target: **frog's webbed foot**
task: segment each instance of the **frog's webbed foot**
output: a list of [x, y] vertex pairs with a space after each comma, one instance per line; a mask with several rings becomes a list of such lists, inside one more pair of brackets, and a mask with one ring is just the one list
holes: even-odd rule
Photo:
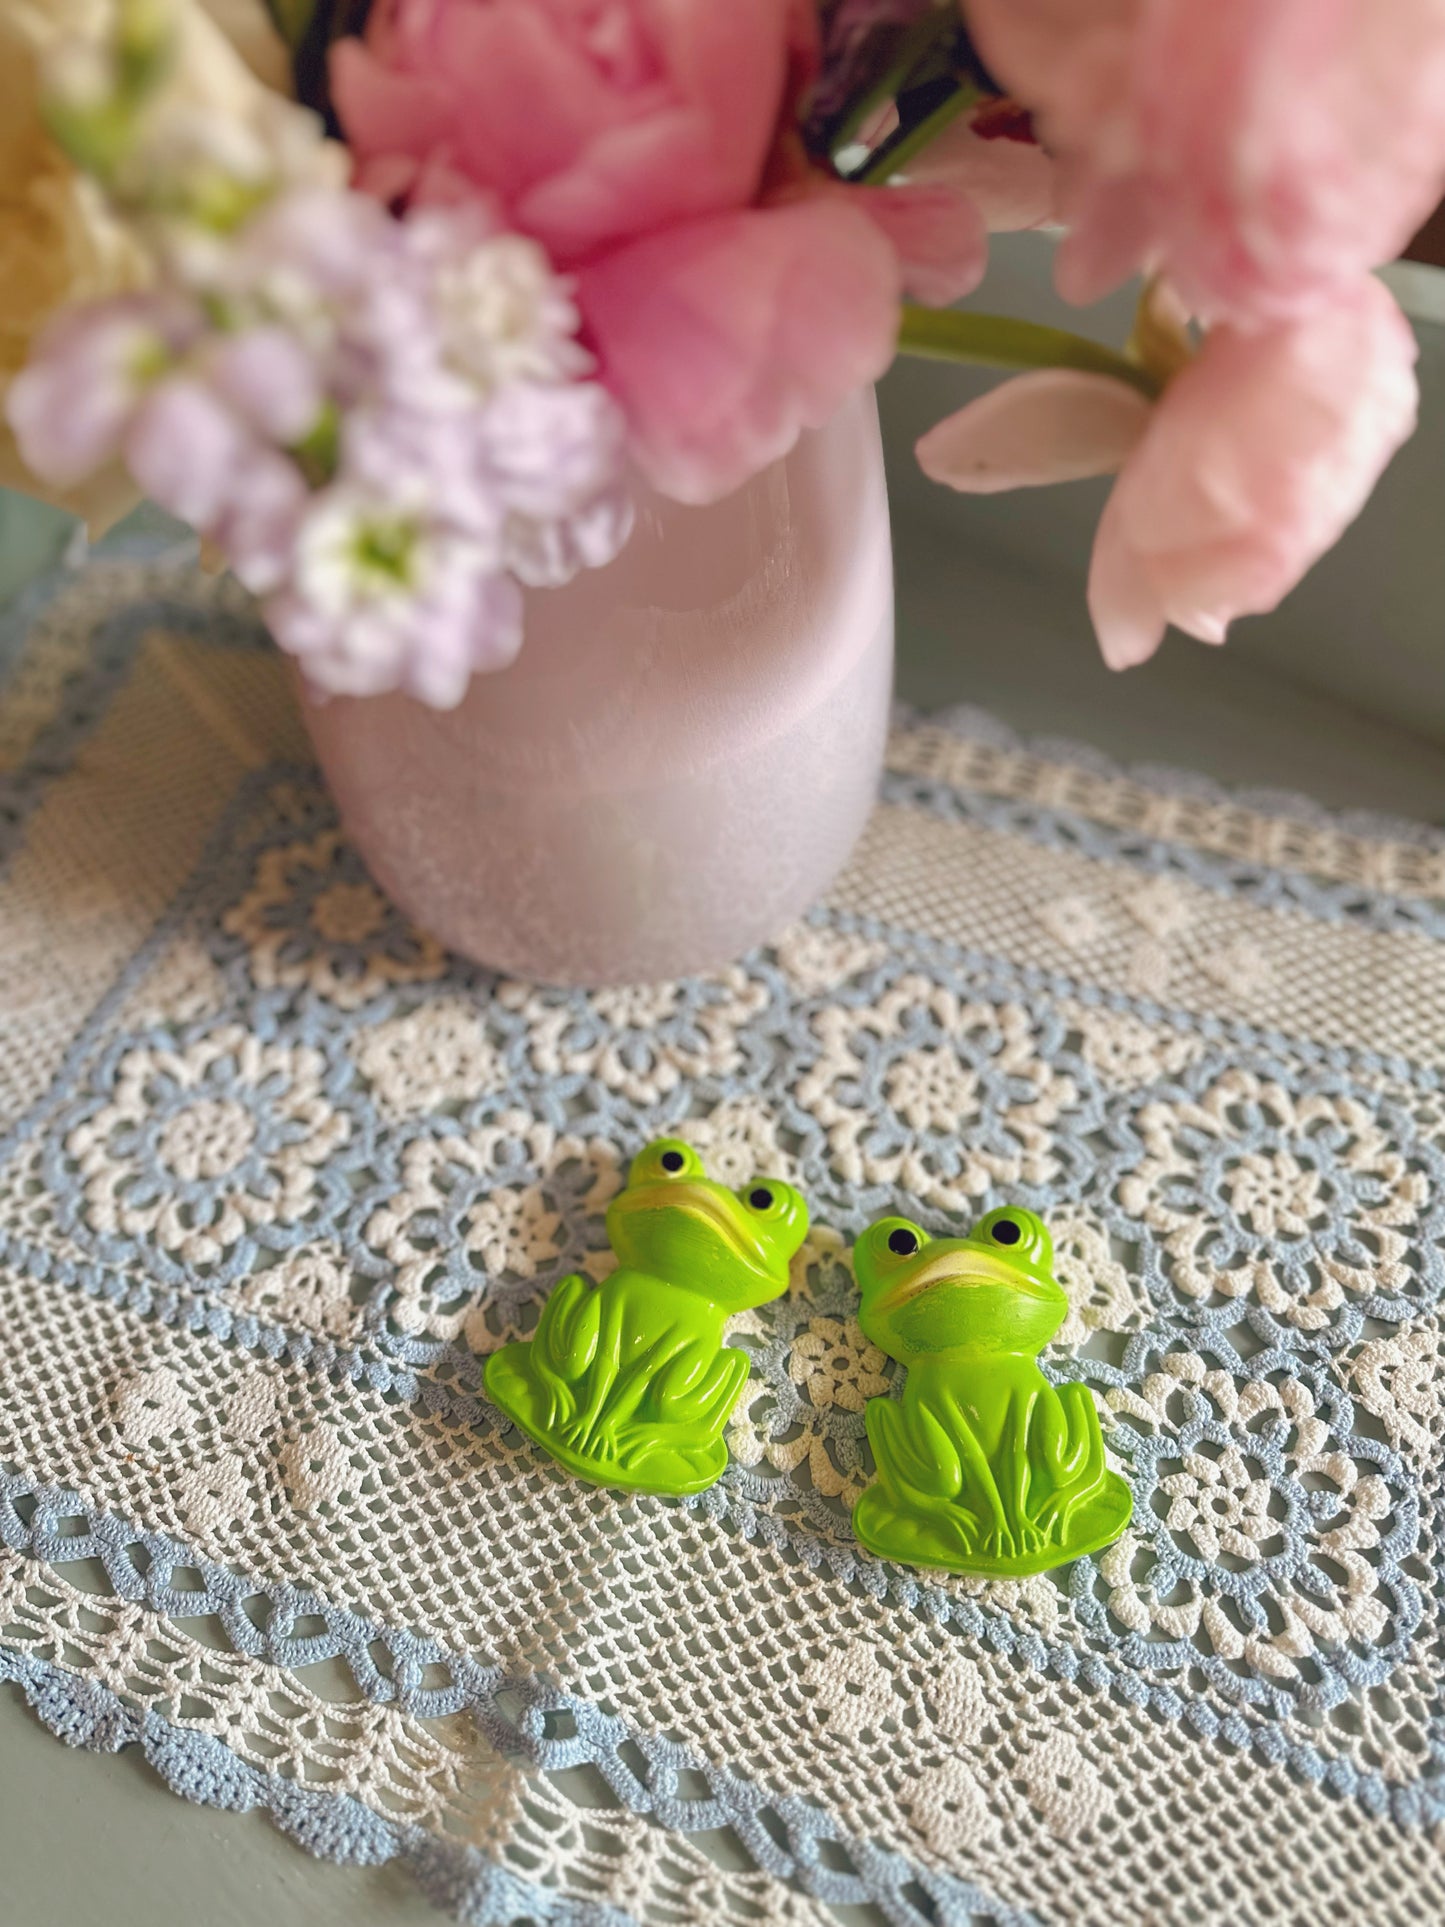
[[1044, 1549], [1050, 1539], [1047, 1527], [1026, 1518], [1020, 1523], [1017, 1534], [1020, 1551], [1026, 1556], [1030, 1556]]
[[995, 1559], [1012, 1559], [1018, 1556], [1019, 1549], [1013, 1530], [1005, 1524], [994, 1523], [983, 1534], [980, 1549], [989, 1557]]
[[979, 1526], [976, 1517], [957, 1504], [944, 1503], [898, 1485], [887, 1487], [876, 1481], [864, 1490], [853, 1510], [853, 1527], [860, 1542], [874, 1554], [903, 1564], [956, 1570], [965, 1568], [979, 1548]]

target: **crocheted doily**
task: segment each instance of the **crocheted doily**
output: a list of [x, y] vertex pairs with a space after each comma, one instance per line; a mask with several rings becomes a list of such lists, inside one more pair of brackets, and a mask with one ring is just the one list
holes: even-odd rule
[[[808, 920], [718, 975], [646, 988], [572, 994], [494, 978], [451, 959], [390, 910], [339, 833], [273, 654], [240, 595], [178, 559], [95, 563], [27, 603], [0, 644], [0, 1669], [72, 1743], [140, 1746], [178, 1792], [228, 1808], [263, 1806], [303, 1845], [337, 1860], [407, 1860], [436, 1899], [469, 1923], [823, 1922], [848, 1903], [901, 1923], [1413, 1922], [1445, 1916], [1438, 1499], [1444, 1417], [1445, 841], [1432, 832], [1108, 765], [965, 715], [900, 722], [880, 807], [851, 868]], [[863, 1409], [895, 1371], [856, 1327], [848, 1242], [884, 1209], [952, 1229], [1007, 1198], [1048, 1215], [1073, 1309], [1051, 1371], [1091, 1383], [1136, 1514], [1118, 1546], [1029, 1582], [984, 1584], [894, 1569], [856, 1546], [848, 1513], [868, 1474]], [[636, 1147], [662, 1130], [692, 1137], [722, 1178], [774, 1172], [806, 1190], [816, 1222], [788, 1295], [732, 1328], [754, 1359], [721, 1484], [688, 1502], [607, 1494], [570, 1481], [477, 1396], [482, 1356], [528, 1329], [557, 1276], [607, 1263], [602, 1213]]]

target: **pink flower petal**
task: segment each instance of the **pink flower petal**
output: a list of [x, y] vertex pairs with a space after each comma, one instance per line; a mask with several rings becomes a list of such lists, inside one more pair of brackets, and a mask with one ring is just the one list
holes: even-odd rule
[[1025, 374], [1001, 384], [931, 430], [918, 442], [917, 455], [925, 474], [964, 493], [984, 494], [1111, 473], [1119, 469], [1148, 429], [1152, 406], [1140, 391], [1113, 377], [1051, 368]]
[[987, 263], [987, 236], [982, 216], [967, 196], [953, 185], [841, 188], [853, 204], [862, 208], [887, 236], [899, 256], [906, 293], [930, 305], [944, 306], [972, 292], [983, 278]]
[[966, 119], [958, 119], [940, 133], [906, 169], [909, 183], [946, 185], [967, 196], [979, 211], [989, 232], [1005, 232], [1034, 228], [1055, 219], [1057, 188], [1053, 163], [1037, 143], [1006, 138], [982, 138]]
[[793, 64], [805, 63], [810, 44], [794, 6], [764, 0], [612, 0], [607, 7], [542, 4], [531, 0], [397, 0], [375, 12], [365, 45], [343, 40], [332, 56], [334, 99], [365, 183], [411, 184], [418, 175], [402, 163], [441, 163], [502, 203], [508, 223], [540, 240], [563, 266], [665, 226], [746, 203], [756, 196]]
[[217, 392], [264, 436], [286, 445], [298, 442], [314, 427], [324, 399], [317, 364], [296, 336], [278, 325], [256, 327], [221, 338], [208, 359], [207, 373]]
[[199, 379], [179, 374], [162, 381], [146, 399], [129, 428], [124, 449], [126, 463], [140, 487], [164, 509], [195, 528], [208, 531], [219, 518], [254, 444], [238, 420]]
[[598, 349], [603, 380], [624, 407], [639, 460], [660, 490], [690, 503], [715, 500], [791, 449], [803, 428], [822, 426], [851, 391], [879, 377], [892, 358], [897, 326], [898, 272], [894, 251], [871, 221], [839, 195], [825, 195], [696, 222], [650, 237], [583, 269], [578, 276], [579, 302]]
[[1173, 381], [1154, 410], [1148, 433], [1121, 475], [1099, 526], [1089, 599], [1104, 656], [1113, 666], [1128, 666], [1150, 655], [1170, 622], [1204, 642], [1220, 642], [1234, 617], [1271, 611], [1335, 542], [1364, 506], [1381, 472], [1416, 423], [1415, 338], [1383, 284], [1366, 276], [1352, 290], [1307, 319], [1253, 332], [1222, 326], [1211, 331], [1198, 358]]
[[965, 0], [969, 26], [991, 71], [1030, 109], [1060, 171], [1062, 212], [1072, 231], [1059, 257], [1060, 288], [1073, 300], [1093, 299], [1146, 262], [1161, 266], [1200, 315], [1261, 326], [1296, 317], [1347, 288], [1360, 273], [1396, 255], [1436, 203], [1445, 184], [1445, 9], [1440, 0], [1105, 0]]

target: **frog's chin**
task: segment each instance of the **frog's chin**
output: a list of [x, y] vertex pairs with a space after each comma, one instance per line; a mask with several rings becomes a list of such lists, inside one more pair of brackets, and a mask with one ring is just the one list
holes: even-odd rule
[[1053, 1297], [1058, 1287], [1052, 1289], [1019, 1267], [997, 1258], [985, 1250], [962, 1250], [955, 1246], [940, 1251], [937, 1256], [887, 1287], [869, 1302], [869, 1318], [888, 1318], [915, 1299], [939, 1289], [1004, 1288], [1019, 1295], [1044, 1301]]
[[[671, 1268], [658, 1247], [677, 1239], [676, 1218], [687, 1219], [704, 1241], [723, 1244], [729, 1261], [743, 1268], [773, 1295], [787, 1285], [787, 1268], [741, 1216], [739, 1207], [730, 1205], [730, 1194], [719, 1195], [709, 1183], [672, 1178], [630, 1187], [615, 1199], [609, 1213], [609, 1233], [620, 1259], [644, 1269]], [[680, 1275], [671, 1281], [684, 1287], [693, 1281]]]

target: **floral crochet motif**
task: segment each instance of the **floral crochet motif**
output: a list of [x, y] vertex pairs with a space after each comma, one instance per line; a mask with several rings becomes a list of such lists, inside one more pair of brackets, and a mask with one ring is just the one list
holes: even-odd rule
[[1383, 1423], [1392, 1444], [1424, 1471], [1438, 1467], [1445, 1436], [1445, 1333], [1433, 1319], [1411, 1329], [1367, 1341], [1347, 1363], [1344, 1372], [1361, 1405]]
[[465, 1004], [444, 1000], [423, 1003], [411, 1013], [386, 1020], [359, 1034], [353, 1046], [354, 1061], [375, 1092], [380, 1106], [391, 1115], [404, 1117], [463, 1106], [504, 1083], [504, 1071], [497, 1052], [476, 1012]]
[[1144, 1241], [1146, 1279], [1162, 1301], [1183, 1302], [1214, 1322], [1229, 1322], [1241, 1309], [1258, 1308], [1266, 1332], [1321, 1334], [1333, 1342], [1349, 1341], [1364, 1314], [1398, 1321], [1437, 1298], [1445, 1281], [1445, 1263], [1436, 1243], [1445, 1224], [1445, 1160], [1398, 1105], [1324, 1084], [1290, 1092], [1277, 1078], [1241, 1067], [1222, 1069], [1199, 1065], [1177, 1086], [1158, 1087], [1113, 1127], [1120, 1150], [1107, 1180], [1123, 1235]]
[[607, 1246], [600, 1215], [622, 1179], [622, 1165], [610, 1147], [559, 1134], [521, 1112], [507, 1111], [466, 1135], [416, 1136], [402, 1147], [394, 1191], [380, 1205], [366, 1211], [358, 1227], [358, 1259], [362, 1271], [378, 1281], [371, 1315], [405, 1336], [434, 1342], [453, 1339], [467, 1326], [469, 1340], [485, 1341], [486, 1316], [544, 1295], [568, 1254], [575, 1262]]
[[769, 987], [739, 966], [714, 977], [684, 983], [604, 990], [577, 997], [520, 984], [503, 984], [497, 993], [500, 1009], [515, 1013], [524, 1025], [528, 1056], [537, 1073], [551, 1079], [592, 1078], [608, 1091], [639, 1105], [654, 1105], [676, 1093], [685, 1080], [736, 1075], [748, 1055], [743, 1033], [769, 1005]]
[[1383, 1670], [1420, 1615], [1419, 1597], [1398, 1570], [1398, 1551], [1414, 1541], [1417, 1501], [1384, 1448], [1350, 1430], [1350, 1403], [1328, 1379], [1287, 1354], [1258, 1353], [1245, 1372], [1189, 1350], [1154, 1353], [1141, 1340], [1140, 1361], [1149, 1367], [1105, 1395], [1117, 1421], [1113, 1442], [1132, 1465], [1136, 1500], [1133, 1526], [1087, 1571], [1086, 1618], [1101, 1631], [1111, 1620], [1127, 1630], [1127, 1650], [1167, 1671], [1202, 1663], [1227, 1689], [1245, 1698], [1270, 1698], [1264, 1683], [1318, 1707], [1336, 1704], [1351, 1673]]
[[292, 1253], [280, 1262], [253, 1275], [240, 1292], [245, 1304], [262, 1316], [287, 1326], [336, 1338], [354, 1337], [360, 1328], [361, 1310], [353, 1295], [352, 1277], [338, 1246], [319, 1242]]
[[1041, 1028], [1022, 1004], [969, 1001], [948, 985], [908, 973], [864, 1001], [826, 1005], [811, 1020], [819, 1052], [797, 1084], [797, 1103], [827, 1132], [828, 1160], [815, 1181], [855, 1217], [903, 1194], [935, 1210], [968, 1216], [993, 1189], [1007, 1188], [1027, 1196], [1065, 1180], [1076, 1157], [1069, 1128], [1081, 1106], [1076, 1068], [1061, 1063], [1063, 1039], [1055, 1021]]
[[775, 942], [774, 949], [779, 963], [795, 993], [808, 999], [829, 991], [885, 961], [886, 947], [852, 932], [831, 929], [816, 923], [801, 923], [790, 927]]
[[407, 923], [370, 880], [355, 850], [336, 830], [325, 830], [309, 840], [261, 850], [250, 890], [222, 917], [222, 929], [244, 943], [253, 980], [264, 988], [307, 989], [345, 1009], [357, 1008], [390, 985], [431, 981], [441, 976], [447, 959], [439, 944]]
[[309, 1045], [269, 1042], [233, 1023], [204, 1031], [187, 1045], [160, 1034], [128, 1048], [98, 1072], [94, 1092], [73, 1110], [51, 1168], [55, 1181], [65, 1186], [72, 1168], [80, 1189], [70, 1190], [63, 1221], [74, 1233], [93, 1239], [103, 1256], [139, 1256], [169, 1282], [226, 1283], [250, 1270], [258, 1247], [291, 1245], [342, 1191], [345, 1177], [336, 1157], [351, 1133], [351, 1120], [332, 1102], [330, 1073], [320, 1052]]
[[814, 1406], [836, 1405], [847, 1411], [862, 1412], [868, 1399], [886, 1392], [889, 1382], [880, 1369], [887, 1364], [885, 1353], [864, 1339], [854, 1320], [844, 1323], [834, 1318], [814, 1317], [794, 1340], [788, 1374], [795, 1384], [806, 1390]]
[[1078, 1214], [1051, 1220], [1050, 1229], [1054, 1247], [1054, 1272], [1069, 1298], [1069, 1312], [1053, 1343], [1059, 1348], [1072, 1350], [1082, 1345], [1093, 1331], [1129, 1332], [1146, 1324], [1151, 1308], [1147, 1293], [1140, 1288], [1125, 1265], [1113, 1254], [1106, 1229], [1088, 1217]]

